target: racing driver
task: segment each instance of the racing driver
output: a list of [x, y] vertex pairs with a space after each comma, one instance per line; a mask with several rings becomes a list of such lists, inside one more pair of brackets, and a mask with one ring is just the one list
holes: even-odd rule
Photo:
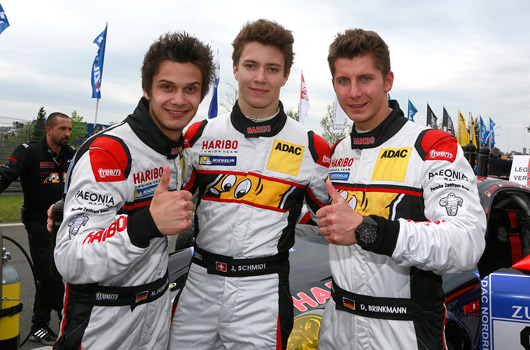
[[354, 29], [338, 35], [330, 46], [328, 58], [334, 89], [341, 107], [354, 123], [351, 136], [338, 141], [333, 147], [327, 189], [334, 203], [317, 212], [320, 233], [330, 245], [330, 259], [333, 281], [332, 296], [324, 312], [320, 337], [319, 349], [329, 350], [342, 349], [445, 349], [444, 336], [445, 307], [441, 276], [445, 273], [458, 273], [475, 267], [485, 247], [486, 219], [479, 201], [475, 177], [455, 137], [443, 131], [430, 129], [410, 121], [405, 117], [397, 102], [388, 100], [394, 77], [390, 67], [389, 49], [376, 32]]
[[231, 113], [191, 125], [186, 132], [183, 155], [186, 162], [183, 187], [199, 194], [195, 220], [197, 232], [195, 251], [188, 277], [177, 304], [170, 331], [170, 349], [285, 349], [293, 324], [293, 307], [288, 278], [289, 270], [288, 253], [294, 242], [294, 226], [299, 216], [304, 198], [314, 212], [329, 201], [325, 186], [329, 160], [329, 148], [326, 141], [287, 116], [279, 99], [280, 89], [287, 81], [293, 60], [292, 46], [294, 41], [291, 32], [274, 22], [263, 20], [246, 23], [233, 42], [233, 67], [238, 86], [238, 99]]
[[145, 56], [142, 68], [142, 86], [144, 94], [134, 112], [121, 123], [102, 132], [86, 141], [76, 155], [75, 163], [69, 173], [69, 185], [65, 202], [64, 219], [58, 232], [55, 259], [59, 271], [67, 283], [60, 335], [53, 349], [81, 349], [108, 350], [124, 349], [167, 350], [171, 309], [168, 290], [167, 262], [168, 258], [168, 235], [179, 234], [191, 225], [192, 209], [192, 195], [187, 191], [170, 191], [180, 189], [182, 178], [180, 151], [183, 143], [182, 130], [194, 116], [213, 79], [214, 68], [210, 48], [186, 33], [167, 33], [152, 44]]

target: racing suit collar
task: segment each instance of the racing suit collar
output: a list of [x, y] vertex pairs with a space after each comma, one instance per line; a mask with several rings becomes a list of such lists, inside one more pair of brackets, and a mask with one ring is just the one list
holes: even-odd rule
[[125, 120], [137, 136], [147, 145], [156, 151], [167, 156], [168, 159], [176, 158], [182, 148], [183, 142], [183, 138], [182, 134], [178, 141], [174, 141], [167, 137], [158, 127], [150, 116], [149, 113], [149, 101], [143, 97], [142, 97], [133, 113], [128, 116]]
[[237, 100], [230, 115], [231, 122], [235, 129], [244, 134], [245, 138], [260, 137], [272, 137], [279, 133], [283, 128], [286, 122], [287, 118], [282, 105], [281, 101], [279, 101], [279, 112], [275, 117], [269, 120], [260, 122], [255, 122], [244, 116], [240, 110]]
[[392, 110], [392, 111], [385, 120], [374, 129], [368, 132], [357, 132], [353, 126], [350, 138], [351, 136], [351, 145], [352, 149], [361, 149], [378, 147], [379, 146], [389, 139], [399, 131], [407, 121], [407, 120], [399, 106], [398, 102], [394, 100], [389, 100], [389, 106]]

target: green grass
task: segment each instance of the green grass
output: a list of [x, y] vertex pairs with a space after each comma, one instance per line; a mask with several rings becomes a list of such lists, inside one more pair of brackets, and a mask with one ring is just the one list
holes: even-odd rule
[[13, 221], [21, 221], [21, 217], [20, 210], [23, 203], [23, 196], [17, 196], [5, 197], [3, 195], [0, 199], [0, 222]]

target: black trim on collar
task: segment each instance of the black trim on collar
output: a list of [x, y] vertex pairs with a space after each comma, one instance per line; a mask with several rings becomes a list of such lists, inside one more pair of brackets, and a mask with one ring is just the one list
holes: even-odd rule
[[379, 124], [376, 128], [368, 132], [362, 133], [358, 133], [355, 129], [355, 125], [354, 125], [350, 136], [352, 149], [361, 149], [378, 147], [397, 133], [408, 120], [404, 115], [402, 110], [401, 110], [397, 101], [391, 100], [389, 103], [389, 107], [393, 110], [384, 121]]
[[279, 111], [277, 115], [270, 120], [259, 122], [255, 122], [244, 116], [239, 107], [237, 100], [230, 115], [231, 122], [235, 129], [244, 134], [245, 138], [260, 137], [272, 137], [279, 133], [283, 128], [286, 122], [287, 118], [282, 105], [281, 101], [279, 101]]
[[173, 141], [164, 134], [155, 123], [149, 113], [149, 101], [143, 97], [142, 97], [133, 113], [128, 116], [125, 120], [131, 127], [135, 134], [146, 144], [151, 148], [160, 153], [166, 155], [168, 159], [173, 159], [177, 157], [183, 145], [183, 138], [182, 134], [178, 141]]

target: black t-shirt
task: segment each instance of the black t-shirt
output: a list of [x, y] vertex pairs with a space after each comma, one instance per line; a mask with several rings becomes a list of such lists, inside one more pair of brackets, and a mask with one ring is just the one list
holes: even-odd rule
[[54, 203], [60, 199], [64, 188], [64, 182], [69, 165], [72, 158], [75, 153], [75, 149], [68, 145], [62, 147], [59, 155], [50, 149], [44, 136], [42, 140], [23, 144], [17, 147], [10, 157], [0, 168], [0, 193], [4, 190], [15, 180], [20, 177], [22, 187], [24, 194], [24, 206], [28, 212], [38, 215], [45, 214], [50, 205]]

